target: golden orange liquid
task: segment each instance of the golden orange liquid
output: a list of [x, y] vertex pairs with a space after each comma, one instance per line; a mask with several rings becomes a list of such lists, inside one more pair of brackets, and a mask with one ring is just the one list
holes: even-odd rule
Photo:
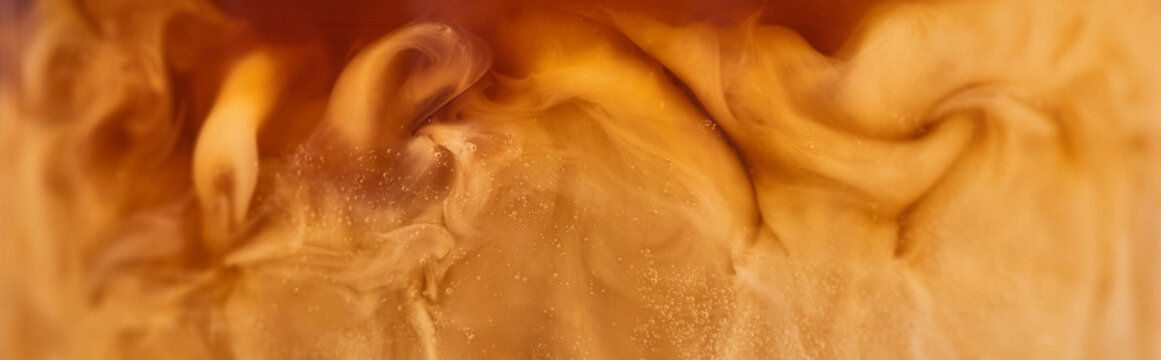
[[635, 2], [511, 1], [366, 2], [146, 0], [76, 1], [5, 2], [0, 16], [0, 359], [33, 359], [690, 358], [1161, 358], [1161, 268], [1161, 70], [1161, 5], [1152, 1], [641, 1]]

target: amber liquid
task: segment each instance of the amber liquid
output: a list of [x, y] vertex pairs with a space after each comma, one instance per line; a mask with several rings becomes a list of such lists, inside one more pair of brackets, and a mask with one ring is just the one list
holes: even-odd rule
[[869, 2], [865, 1], [410, 1], [46, 1], [4, 4], [0, 36], [0, 359], [626, 358], [1161, 358], [1158, 261], [1161, 254], [1161, 149], [1161, 48], [1142, 44], [1161, 35], [1161, 7], [1148, 1]]

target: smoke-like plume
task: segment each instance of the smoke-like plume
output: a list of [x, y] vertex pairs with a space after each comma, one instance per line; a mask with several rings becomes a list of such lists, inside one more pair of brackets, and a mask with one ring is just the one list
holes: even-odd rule
[[244, 1], [43, 0], [0, 7], [0, 356], [11, 359], [392, 358], [1153, 358], [1161, 356], [1161, 221], [1161, 84], [1160, 5], [1146, 0], [1089, 1], [777, 2], [530, 2], [334, 3]]

